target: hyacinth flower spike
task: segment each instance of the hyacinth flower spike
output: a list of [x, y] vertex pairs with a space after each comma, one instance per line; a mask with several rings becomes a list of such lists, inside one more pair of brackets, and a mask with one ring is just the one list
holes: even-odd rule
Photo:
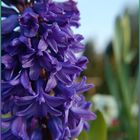
[[83, 129], [88, 130], [89, 128], [88, 121], [96, 119], [96, 115], [92, 112], [90, 110], [91, 103], [86, 101], [82, 94], [94, 86], [86, 83], [86, 76], [82, 78], [81, 82], [77, 82], [81, 72], [86, 69], [86, 64], [88, 63], [88, 59], [83, 56], [77, 58], [76, 53], [83, 52], [84, 46], [81, 42], [83, 40], [83, 36], [79, 34], [74, 34], [71, 27], [79, 27], [80, 12], [77, 8], [77, 3], [72, 0], [70, 0], [63, 2], [57, 2], [50, 0], [16, 0], [12, 1], [8, 0], [2, 0], [2, 68], [2, 78], [1, 82], [2, 90], [2, 139], [5, 140], [69, 140], [78, 137]]

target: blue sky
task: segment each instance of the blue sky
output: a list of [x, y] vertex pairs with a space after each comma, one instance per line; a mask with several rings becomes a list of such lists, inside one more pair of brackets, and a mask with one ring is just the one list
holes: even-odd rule
[[[76, 0], [78, 1], [78, 5], [81, 15], [81, 19], [80, 21], [81, 25], [78, 29], [74, 29], [75, 32], [78, 33], [82, 34], [85, 38], [85, 41], [90, 38], [91, 39], [95, 42], [97, 47], [96, 47], [98, 52], [100, 52], [104, 49], [108, 42], [112, 37], [114, 28], [114, 24], [116, 16], [122, 13], [122, 12], [126, 6], [138, 5], [138, 0]], [[66, 1], [64, 0], [56, 0], [59, 1]]]

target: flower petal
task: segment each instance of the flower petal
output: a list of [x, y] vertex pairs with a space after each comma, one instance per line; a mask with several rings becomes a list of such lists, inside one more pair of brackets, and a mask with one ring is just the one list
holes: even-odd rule
[[83, 128], [83, 121], [82, 118], [76, 128], [70, 130], [72, 138], [73, 137], [77, 137], [81, 132]]
[[60, 97], [51, 96], [47, 94], [45, 94], [46, 100], [46, 101], [49, 106], [56, 107], [62, 104], [64, 104], [65, 100], [64, 98]]
[[2, 29], [2, 33], [1, 31], [2, 35], [12, 32], [14, 28], [18, 25], [17, 15], [12, 15], [7, 18], [3, 20], [2, 21], [1, 27]]
[[31, 136], [31, 140], [42, 140], [42, 134], [40, 129], [36, 129], [36, 131], [35, 129]]
[[14, 59], [14, 58], [7, 54], [3, 56], [2, 57], [2, 62], [8, 70], [9, 69], [10, 69], [14, 67], [16, 63]]
[[37, 110], [36, 106], [37, 107], [36, 103], [33, 103], [30, 105], [25, 109], [16, 113], [17, 116], [28, 116], [29, 117], [35, 115], [37, 111]]
[[29, 93], [34, 94], [35, 94], [33, 90], [32, 89], [31, 84], [29, 80], [29, 78], [27, 72], [28, 71], [23, 71], [21, 75], [20, 81], [21, 79], [21, 85], [22, 83], [23, 87], [29, 91]]
[[46, 116], [47, 113], [49, 113], [54, 116], [61, 116], [62, 114], [62, 112], [52, 107], [45, 103], [42, 105], [43, 115], [44, 116]]
[[83, 118], [85, 120], [95, 120], [96, 119], [96, 115], [90, 111], [83, 109], [82, 109], [78, 107], [72, 107], [71, 110], [75, 116], [75, 117], [79, 118]]
[[35, 64], [31, 67], [30, 68], [29, 75], [31, 80], [37, 80], [40, 74], [40, 69], [41, 69], [39, 65], [37, 63]]
[[13, 8], [9, 8], [5, 7], [2, 6], [1, 12], [2, 10], [2, 15], [0, 16], [5, 17], [12, 15], [14, 15], [18, 14]]
[[20, 106], [25, 105], [31, 104], [33, 101], [38, 95], [34, 95], [36, 96], [27, 96], [21, 97], [15, 96], [15, 103]]
[[74, 87], [76, 90], [77, 94], [85, 92], [92, 88], [93, 88], [93, 84], [86, 84], [87, 77], [86, 79], [85, 75], [82, 79], [83, 80], [79, 83], [76, 83]]
[[39, 41], [38, 48], [40, 51], [45, 51], [47, 49], [47, 45], [45, 41], [42, 39]]
[[69, 75], [64, 74], [62, 70], [61, 70], [57, 72], [56, 76], [58, 79], [59, 80], [63, 83], [66, 84], [70, 84], [72, 80], [71, 79]]
[[46, 85], [45, 90], [46, 92], [50, 92], [57, 84], [56, 80], [54, 76], [50, 76], [50, 77]]
[[11, 130], [12, 128], [12, 133], [15, 135], [20, 137], [24, 140], [29, 140], [29, 137], [26, 131], [27, 128], [26, 123], [23, 119], [22, 117], [17, 117], [14, 121], [12, 125], [12, 126]]
[[62, 134], [62, 129], [61, 131], [62, 124], [61, 120], [58, 118], [50, 118], [48, 121], [48, 126], [54, 140], [59, 140], [61, 138]]
[[79, 58], [76, 64], [76, 65], [84, 70], [85, 68], [86, 70], [86, 64], [88, 63], [88, 59], [85, 57], [83, 56]]
[[55, 40], [53, 39], [48, 39], [47, 42], [48, 44], [55, 53], [59, 52], [58, 51], [57, 44]]
[[63, 64], [63, 70], [62, 68], [63, 72], [65, 72], [67, 74], [75, 74], [76, 72], [76, 74], [80, 72], [81, 72], [81, 68], [74, 65], [67, 63], [69, 64]]

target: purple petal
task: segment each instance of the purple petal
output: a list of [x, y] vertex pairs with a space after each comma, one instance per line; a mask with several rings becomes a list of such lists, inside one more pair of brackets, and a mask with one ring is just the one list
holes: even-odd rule
[[16, 113], [17, 116], [31, 116], [35, 115], [37, 111], [37, 107], [36, 103], [33, 103], [30, 105], [25, 109]]
[[8, 70], [9, 69], [10, 69], [14, 67], [16, 63], [15, 62], [14, 58], [7, 54], [3, 56], [2, 57], [2, 62]]
[[5, 69], [4, 74], [5, 79], [9, 81], [10, 80], [12, 79], [14, 71], [14, 67], [13, 69], [8, 70], [10, 69]]
[[37, 80], [40, 74], [41, 67], [37, 64], [35, 64], [31, 67], [30, 68], [29, 75], [31, 80]]
[[40, 129], [36, 129], [36, 131], [35, 129], [31, 136], [31, 140], [42, 140], [42, 134]]
[[67, 123], [68, 121], [69, 113], [69, 109], [65, 109], [65, 115], [64, 122]]
[[26, 131], [27, 127], [25, 122], [22, 117], [17, 117], [14, 121], [12, 125], [12, 129], [11, 127], [12, 131], [12, 133], [15, 135], [20, 137], [24, 140], [29, 140], [29, 139], [28, 135]]
[[28, 53], [24, 55], [21, 56], [21, 57], [23, 64], [29, 61], [30, 58], [31, 60], [34, 56], [34, 52], [30, 53]]
[[34, 94], [34, 93], [32, 89], [31, 84], [29, 80], [29, 78], [27, 72], [28, 71], [23, 71], [21, 75], [21, 76], [20, 80], [21, 78], [21, 83], [25, 89], [27, 89], [30, 93]]
[[52, 50], [56, 53], [58, 52], [57, 44], [55, 40], [54, 39], [51, 39], [47, 40], [48, 45], [50, 46]]
[[9, 88], [9, 89], [2, 91], [2, 94], [1, 92], [3, 99], [11, 95], [11, 90], [12, 92], [13, 88]]
[[86, 80], [87, 78], [85, 76], [83, 77], [81, 82], [75, 85], [75, 87], [77, 94], [85, 92], [92, 88], [93, 88], [93, 84], [86, 84]]
[[33, 66], [34, 64], [34, 59], [30, 59], [28, 62], [28, 60], [25, 62], [24, 63], [22, 62], [23, 63], [22, 66], [23, 68], [27, 68]]
[[66, 33], [61, 30], [57, 23], [54, 23], [52, 29], [54, 39], [58, 42], [65, 42], [66, 40]]
[[64, 73], [71, 74], [75, 74], [81, 72], [81, 68], [71, 64], [63, 64], [63, 69], [62, 69]]
[[2, 35], [5, 34], [12, 32], [14, 28], [18, 25], [17, 15], [12, 15], [7, 18], [3, 20], [2, 21], [1, 27], [2, 31], [1, 30]]
[[4, 3], [9, 6], [13, 5], [22, 4], [23, 5], [25, 1], [26, 0], [13, 0], [15, 1], [7, 0], [3, 0]]
[[90, 126], [89, 126], [88, 122], [84, 122], [84, 126], [83, 126], [86, 131], [88, 131]]
[[21, 75], [21, 83], [23, 86], [23, 87], [27, 89], [27, 88], [29, 84], [29, 79], [26, 71], [23, 71]]
[[37, 33], [39, 26], [38, 24], [34, 24], [33, 27], [27, 27], [27, 26], [24, 28], [22, 28], [22, 31], [25, 31], [23, 32], [26, 37], [34, 37]]
[[84, 50], [85, 46], [80, 43], [78, 44], [74, 43], [76, 44], [71, 45], [70, 48], [71, 49], [76, 53], [78, 53]]
[[36, 96], [27, 96], [21, 97], [15, 96], [15, 103], [20, 106], [21, 105], [26, 105], [31, 104], [38, 95], [34, 95]]
[[62, 97], [65, 97], [67, 99], [72, 98], [75, 93], [76, 93], [74, 88], [68, 87], [65, 86], [65, 85], [58, 83], [56, 89], [56, 90], [58, 94], [58, 95], [62, 95]]
[[51, 96], [47, 94], [45, 94], [46, 100], [46, 101], [49, 106], [56, 107], [62, 104], [64, 104], [65, 100], [64, 98], [60, 97]]
[[75, 116], [75, 117], [79, 118], [83, 118], [85, 120], [95, 120], [96, 119], [96, 115], [90, 111], [76, 107], [72, 107], [71, 110]]
[[82, 118], [76, 128], [70, 130], [72, 138], [73, 137], [77, 137], [81, 132], [83, 128], [83, 121]]
[[93, 84], [85, 84], [87, 85], [83, 85], [83, 87], [80, 87], [76, 89], [76, 91], [79, 95], [79, 93], [83, 93], [87, 91], [92, 88], [93, 88]]
[[33, 12], [32, 8], [26, 8], [23, 14], [19, 17], [19, 21], [21, 29], [22, 33], [23, 31], [24, 36], [28, 37], [32, 37], [36, 36], [37, 33], [39, 28], [38, 20], [38, 16], [37, 14]]
[[42, 39], [39, 41], [38, 48], [40, 51], [45, 51], [47, 49], [47, 45], [45, 41]]
[[62, 112], [52, 107], [45, 103], [43, 104], [42, 105], [42, 109], [44, 117], [45, 115], [46, 117], [47, 113], [49, 113], [53, 116], [61, 116], [62, 114]]
[[3, 122], [2, 121], [1, 126], [2, 131], [0, 132], [4, 133], [10, 130], [11, 126], [11, 123], [9, 122]]
[[65, 54], [66, 58], [72, 62], [76, 62], [77, 60], [77, 59], [75, 55], [71, 50], [67, 50]]
[[63, 83], [66, 84], [70, 84], [72, 80], [71, 79], [68, 75], [64, 74], [63, 71], [59, 70], [61, 71], [57, 72], [56, 76], [58, 79], [59, 80]]
[[12, 15], [14, 15], [18, 14], [13, 8], [9, 8], [5, 7], [2, 6], [2, 10], [1, 8], [2, 12], [2, 15], [0, 16], [5, 17]]
[[50, 77], [46, 85], [45, 91], [48, 92], [50, 92], [57, 84], [56, 80], [54, 76], [50, 76]]
[[41, 66], [46, 68], [46, 69], [51, 71], [52, 67], [52, 64], [50, 64], [54, 61], [53, 57], [50, 56], [48, 52], [45, 52], [43, 56], [43, 58], [42, 56], [39, 62]]
[[66, 127], [64, 131], [64, 136], [67, 138], [64, 140], [69, 140], [67, 139], [71, 137], [71, 133], [69, 127]]
[[82, 35], [78, 34], [76, 34], [75, 37], [77, 41], [80, 41], [84, 39], [84, 37]]
[[20, 82], [19, 78], [20, 76], [20, 71], [19, 74], [15, 77], [13, 78], [15, 79], [10, 80], [9, 83], [14, 86], [19, 84]]
[[33, 6], [34, 11], [39, 14], [44, 14], [46, 11], [46, 5], [45, 7], [44, 3], [35, 3]]
[[88, 63], [88, 59], [85, 57], [83, 56], [79, 58], [76, 64], [78, 66], [84, 70], [85, 68], [86, 70], [86, 64]]
[[52, 135], [54, 140], [59, 140], [60, 139], [62, 135], [62, 130], [61, 129], [62, 125], [61, 127], [62, 123], [61, 120], [58, 118], [52, 118], [48, 120], [48, 126], [50, 131]]

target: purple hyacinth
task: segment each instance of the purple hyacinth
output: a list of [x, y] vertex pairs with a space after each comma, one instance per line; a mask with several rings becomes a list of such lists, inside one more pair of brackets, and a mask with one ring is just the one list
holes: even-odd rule
[[2, 0], [9, 7], [2, 6], [2, 67], [2, 111], [2, 139], [5, 140], [69, 140], [78, 136], [83, 129], [88, 130], [89, 126], [87, 121], [96, 119], [96, 115], [90, 111], [91, 103], [86, 101], [82, 93], [89, 90], [94, 85], [86, 83], [86, 77], [83, 77], [81, 82], [78, 82], [77, 78], [86, 67], [88, 61], [86, 57], [82, 56], [79, 58], [75, 55], [84, 49], [84, 45], [80, 41], [84, 38], [79, 34], [74, 34], [71, 28], [72, 26], [79, 27], [79, 19], [80, 14], [74, 1], [70, 0], [65, 2], [55, 2], [51, 0], [16, 0], [12, 1], [8, 0]]

